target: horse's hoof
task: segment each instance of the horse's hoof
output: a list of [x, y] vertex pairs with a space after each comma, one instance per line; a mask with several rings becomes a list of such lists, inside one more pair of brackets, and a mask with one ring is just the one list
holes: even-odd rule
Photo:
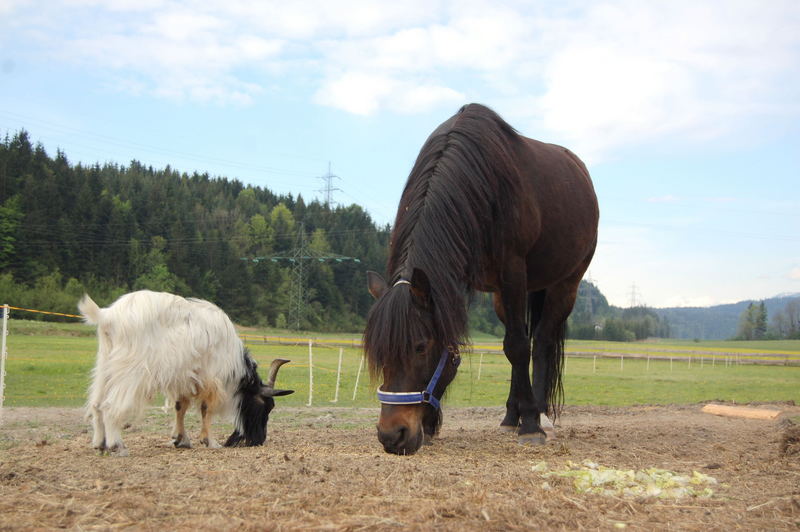
[[518, 442], [519, 444], [529, 446], [541, 446], [546, 444], [547, 438], [545, 434], [540, 432], [519, 435]]
[[500, 425], [499, 429], [501, 432], [508, 433], [517, 432], [518, 428], [517, 426], [505, 425]]

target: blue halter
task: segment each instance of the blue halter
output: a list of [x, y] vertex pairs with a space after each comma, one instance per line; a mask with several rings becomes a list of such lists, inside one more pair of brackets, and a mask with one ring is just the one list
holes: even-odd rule
[[[439, 411], [440, 407], [440, 399], [434, 396], [433, 393], [440, 378], [450, 353], [449, 349], [445, 348], [442, 353], [437, 367], [425, 390], [420, 392], [388, 392], [382, 391], [378, 386], [377, 393], [378, 400], [383, 404], [398, 405], [429, 404]], [[456, 354], [454, 360], [454, 365], [458, 367], [460, 363], [460, 357]]]

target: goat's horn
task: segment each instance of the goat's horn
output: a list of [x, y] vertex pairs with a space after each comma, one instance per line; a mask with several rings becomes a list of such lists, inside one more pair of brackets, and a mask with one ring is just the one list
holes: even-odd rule
[[271, 389], [275, 387], [274, 386], [277, 374], [280, 367], [284, 364], [291, 361], [287, 359], [279, 359], [281, 358], [273, 360], [269, 370], [267, 382], [265, 384], [266, 387]]

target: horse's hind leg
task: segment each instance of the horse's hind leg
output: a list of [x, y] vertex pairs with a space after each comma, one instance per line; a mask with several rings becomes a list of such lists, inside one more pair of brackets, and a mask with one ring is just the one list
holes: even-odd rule
[[542, 316], [534, 332], [535, 340], [533, 378], [533, 391], [535, 407], [538, 413], [556, 415], [562, 395], [562, 374], [564, 358], [564, 344], [566, 328], [566, 321], [575, 303], [580, 276], [557, 284], [548, 288], [545, 295]]

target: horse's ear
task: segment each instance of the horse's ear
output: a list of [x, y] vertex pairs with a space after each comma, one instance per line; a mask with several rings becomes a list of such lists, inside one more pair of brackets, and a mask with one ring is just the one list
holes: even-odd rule
[[379, 299], [388, 289], [388, 285], [381, 275], [373, 271], [367, 271], [368, 283], [368, 289], [370, 293], [375, 299]]
[[429, 306], [431, 301], [430, 296], [431, 293], [430, 284], [427, 274], [420, 269], [414, 268], [412, 273], [411, 284], [411, 290], [416, 299], [425, 306]]

